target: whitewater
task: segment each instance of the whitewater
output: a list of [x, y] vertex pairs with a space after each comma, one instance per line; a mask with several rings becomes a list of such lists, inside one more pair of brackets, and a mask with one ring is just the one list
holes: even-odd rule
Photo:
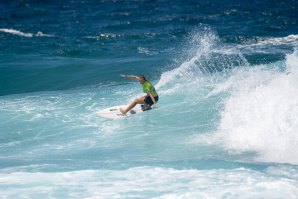
[[[228, 45], [222, 42], [215, 32], [208, 28], [203, 31], [192, 31], [181, 50], [181, 56], [161, 74], [160, 78], [153, 81], [160, 95], [160, 101], [157, 109], [141, 114], [117, 120], [108, 120], [96, 116], [95, 111], [129, 102], [142, 94], [138, 83], [130, 82], [123, 84], [116, 83], [79, 87], [73, 89], [57, 91], [44, 91], [1, 96], [0, 101], [1, 150], [0, 163], [0, 194], [2, 198], [298, 198], [298, 155], [297, 151], [298, 107], [298, 49], [286, 54], [283, 60], [266, 64], [250, 64], [241, 51], [259, 47], [255, 43], [242, 45]], [[278, 42], [288, 41], [297, 42], [297, 37], [290, 36], [283, 39], [277, 38]], [[263, 38], [260, 44], [273, 42], [274, 38]], [[25, 33], [9, 32], [26, 37]]]

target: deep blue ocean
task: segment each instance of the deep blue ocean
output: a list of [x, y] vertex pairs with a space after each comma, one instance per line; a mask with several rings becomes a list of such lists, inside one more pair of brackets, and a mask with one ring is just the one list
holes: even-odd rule
[[[205, 1], [183, 0], [67, 0], [63, 1], [13, 0], [1, 0], [0, 5], [0, 198], [97, 198], [102, 199], [125, 198], [186, 199], [281, 198], [298, 198], [298, 0], [211, 0]], [[145, 75], [155, 86], [159, 94], [158, 108], [142, 113], [116, 120], [110, 120], [99, 117], [95, 111], [118, 105], [128, 104], [134, 99], [143, 95], [139, 82], [120, 77], [120, 74]]]

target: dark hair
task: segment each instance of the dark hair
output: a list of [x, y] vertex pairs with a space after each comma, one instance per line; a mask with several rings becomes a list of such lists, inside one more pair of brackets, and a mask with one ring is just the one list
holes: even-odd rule
[[145, 80], [143, 81], [147, 81], [144, 75], [139, 76], [141, 77]]

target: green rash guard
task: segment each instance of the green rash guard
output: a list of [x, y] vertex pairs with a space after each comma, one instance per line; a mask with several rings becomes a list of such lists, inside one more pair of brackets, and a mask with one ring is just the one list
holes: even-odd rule
[[156, 97], [158, 95], [154, 87], [149, 81], [145, 81], [143, 85], [142, 83], [142, 88], [144, 93], [148, 93], [150, 90], [150, 93], [154, 96], [152, 97]]

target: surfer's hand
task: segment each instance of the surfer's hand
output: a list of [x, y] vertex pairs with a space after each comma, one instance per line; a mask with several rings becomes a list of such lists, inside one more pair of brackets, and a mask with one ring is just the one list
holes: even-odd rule
[[126, 78], [127, 76], [128, 75], [120, 74], [121, 77]]
[[154, 104], [153, 108], [157, 108], [157, 103], [154, 103]]

